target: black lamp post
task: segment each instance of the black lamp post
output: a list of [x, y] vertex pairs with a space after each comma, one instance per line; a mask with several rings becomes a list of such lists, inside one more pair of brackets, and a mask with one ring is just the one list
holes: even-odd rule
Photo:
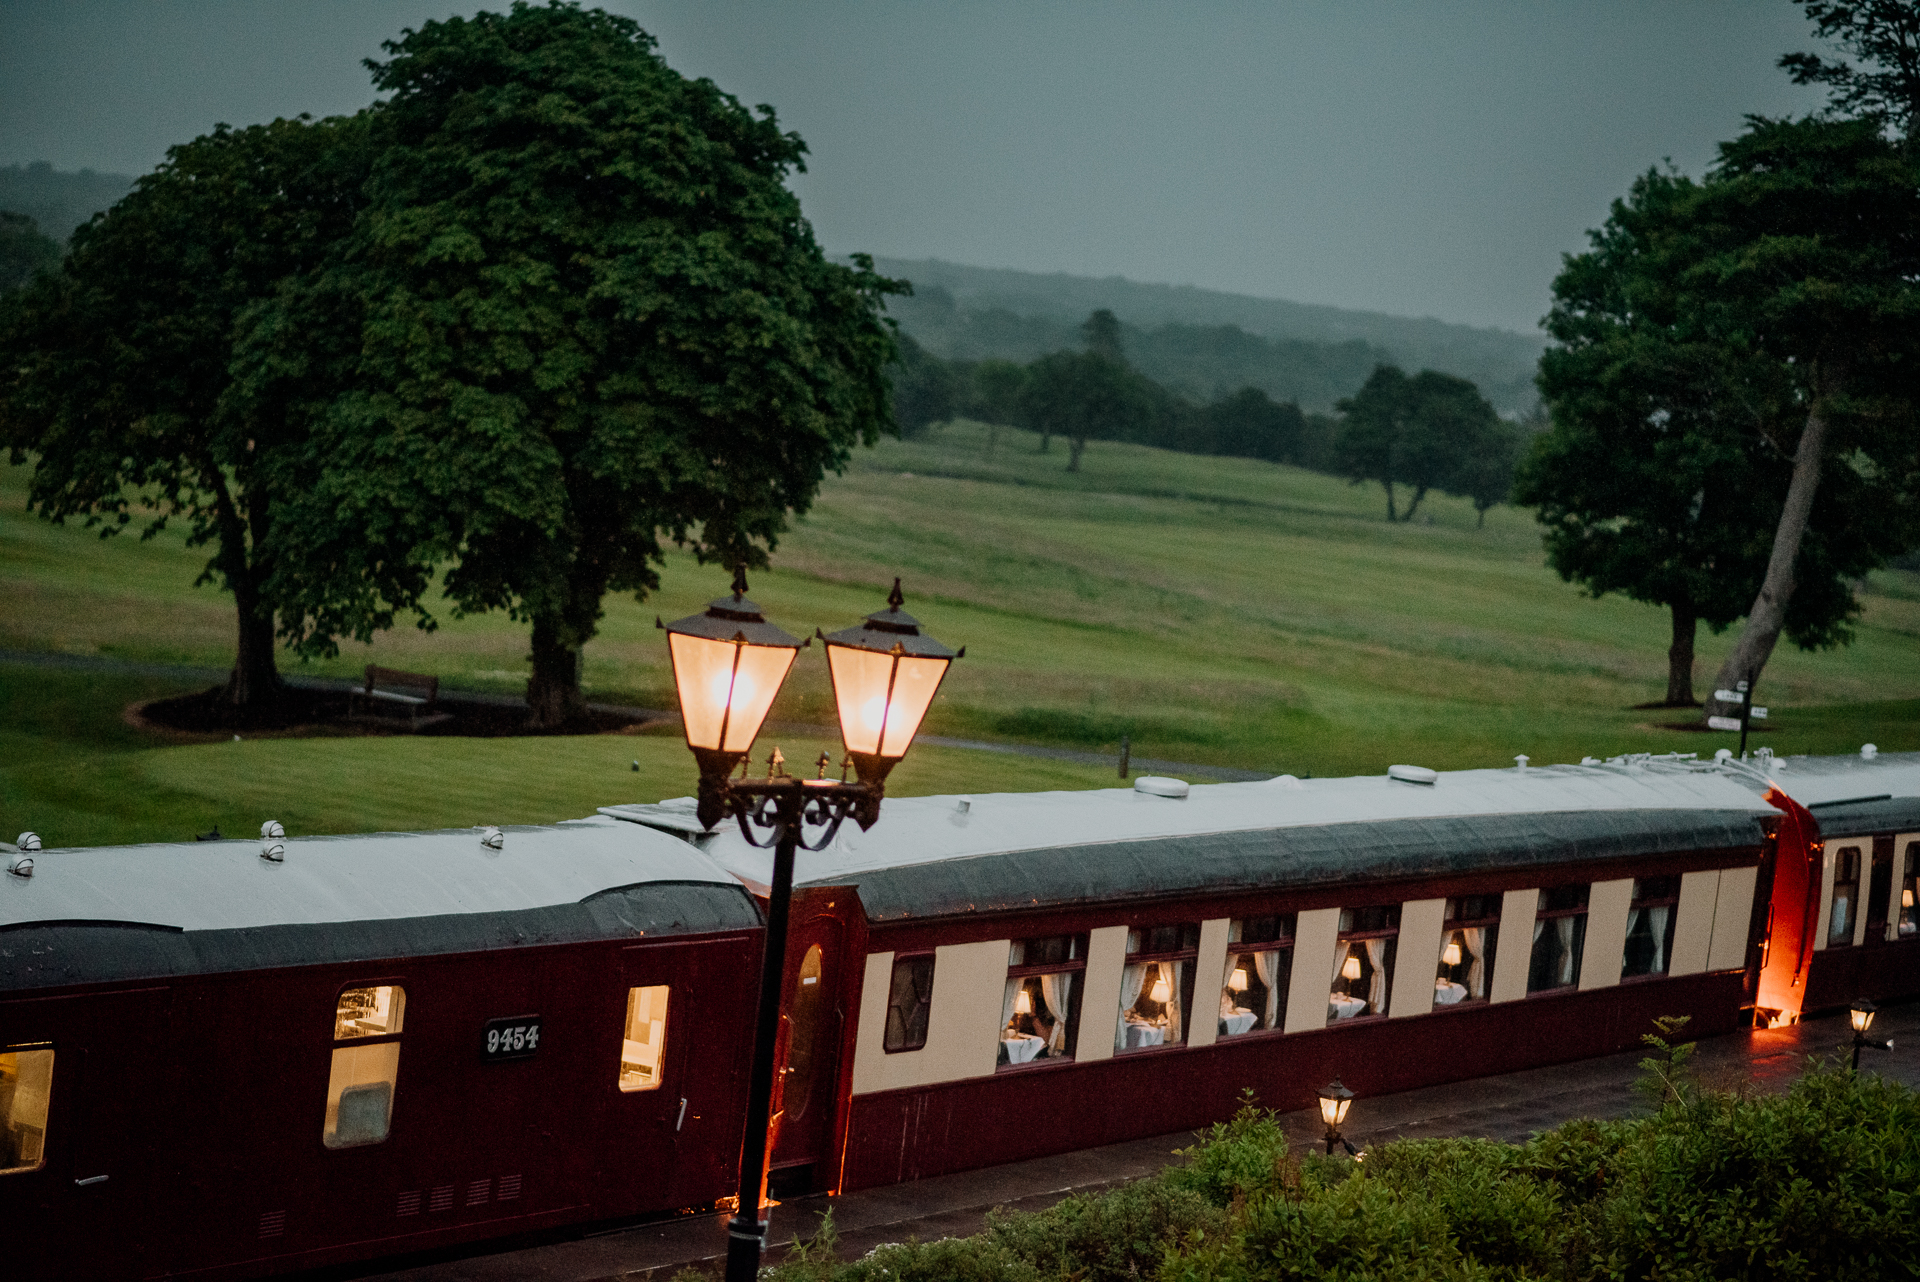
[[1871, 1039], [1866, 1036], [1877, 1013], [1877, 1007], [1868, 999], [1858, 999], [1850, 1006], [1849, 1013], [1853, 1033], [1852, 1052], [1852, 1069], [1857, 1073], [1859, 1066], [1860, 1052], [1863, 1047], [1888, 1050], [1893, 1048], [1892, 1040]]
[[[821, 755], [819, 779], [800, 779], [785, 774], [776, 747], [764, 778], [745, 777], [747, 755], [799, 650], [806, 644], [766, 622], [757, 605], [747, 599], [744, 569], [735, 574], [732, 595], [714, 601], [706, 612], [665, 625], [688, 745], [700, 766], [697, 817], [709, 828], [732, 816], [749, 844], [775, 849], [735, 1215], [730, 1220], [725, 1282], [753, 1282], [760, 1267], [768, 1225], [763, 1215], [774, 1063], [796, 849], [821, 850], [849, 815], [865, 830], [877, 822], [886, 776], [906, 753], [950, 663], [962, 655], [921, 634], [916, 620], [901, 611], [903, 600], [897, 578], [886, 608], [855, 627], [824, 637], [846, 755], [838, 781], [825, 778], [829, 757]], [[857, 782], [845, 781], [848, 767], [856, 772]]]
[[1343, 1146], [1350, 1155], [1355, 1155], [1356, 1151], [1350, 1142], [1346, 1141], [1340, 1131], [1355, 1096], [1354, 1092], [1344, 1086], [1337, 1077], [1318, 1091], [1319, 1106], [1322, 1118], [1326, 1126], [1325, 1142], [1327, 1155], [1332, 1155], [1336, 1145]]

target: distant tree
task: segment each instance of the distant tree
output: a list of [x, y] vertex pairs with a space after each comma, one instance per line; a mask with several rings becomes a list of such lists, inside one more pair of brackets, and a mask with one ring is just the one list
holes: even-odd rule
[[898, 360], [890, 368], [894, 417], [904, 435], [918, 435], [934, 424], [946, 422], [954, 417], [960, 401], [960, 378], [948, 363], [928, 353], [908, 334], [895, 332]]
[[34, 220], [22, 214], [0, 211], [0, 295], [24, 287], [37, 273], [54, 270], [62, 259], [59, 245], [49, 237], [41, 234]]
[[1385, 491], [1389, 523], [1399, 520], [1394, 485], [1400, 474], [1398, 459], [1402, 441], [1411, 429], [1413, 401], [1407, 377], [1398, 367], [1385, 363], [1378, 365], [1357, 393], [1337, 403], [1342, 425], [1335, 443], [1336, 465], [1355, 484], [1370, 480], [1380, 483]]
[[[1337, 407], [1343, 417], [1335, 448], [1337, 466], [1352, 482], [1377, 481], [1386, 492], [1389, 521], [1411, 521], [1425, 496], [1434, 489], [1465, 494], [1473, 484], [1478, 460], [1497, 458], [1501, 449], [1499, 417], [1470, 381], [1427, 369], [1410, 378], [1395, 366], [1381, 364], [1354, 396], [1341, 401]], [[1414, 494], [1403, 516], [1397, 512], [1395, 482], [1411, 486]], [[1492, 482], [1479, 478], [1482, 490]]]
[[579, 664], [611, 591], [651, 592], [666, 539], [689, 544], [704, 563], [764, 565], [790, 513], [808, 508], [825, 474], [894, 425], [884, 372], [896, 352], [881, 300], [904, 286], [875, 275], [863, 255], [844, 267], [822, 253], [786, 181], [802, 165], [804, 143], [706, 80], [681, 77], [655, 51], [655, 40], [627, 18], [565, 5], [427, 22], [385, 46], [391, 57], [373, 65], [380, 158], [366, 186], [369, 210], [323, 268], [254, 319], [242, 361], [253, 397], [309, 431], [308, 448], [277, 475], [299, 518], [283, 522], [278, 595], [302, 651], [326, 653], [336, 635], [366, 635], [404, 609], [424, 609], [425, 566], [444, 564], [439, 583], [459, 615], [502, 609], [531, 628], [530, 724], [547, 730], [576, 723], [584, 713]]
[[1198, 453], [1262, 459], [1275, 462], [1299, 462], [1306, 420], [1297, 403], [1275, 403], [1262, 389], [1247, 387], [1204, 407], [1193, 415]]
[[1814, 24], [1817, 37], [1836, 45], [1849, 56], [1845, 61], [1824, 59], [1813, 53], [1788, 53], [1778, 60], [1796, 84], [1828, 86], [1832, 107], [1844, 115], [1885, 121], [1905, 138], [1910, 153], [1920, 145], [1920, 6], [1909, 0], [1795, 0]]
[[146, 539], [177, 518], [188, 525], [190, 546], [213, 545], [199, 582], [217, 582], [234, 597], [238, 620], [236, 658], [224, 697], [236, 725], [272, 719], [281, 689], [275, 663], [274, 530], [287, 495], [272, 480], [273, 463], [297, 444], [298, 430], [277, 414], [252, 411], [238, 399], [231, 372], [236, 326], [287, 282], [318, 264], [354, 219], [367, 160], [360, 121], [299, 119], [235, 130], [224, 127], [178, 147], [111, 210], [76, 231], [65, 262], [15, 295], [0, 331], [0, 430], [15, 462], [34, 461], [28, 502], [55, 523], [77, 517], [110, 536], [147, 512]]
[[1495, 417], [1477, 434], [1467, 455], [1462, 459], [1450, 480], [1449, 489], [1469, 499], [1477, 514], [1476, 528], [1483, 528], [1486, 511], [1507, 501], [1511, 493], [1517, 468], [1527, 444], [1527, 437], [1522, 428]]
[[1088, 441], [1099, 439], [1124, 439], [1139, 433], [1152, 416], [1154, 405], [1149, 383], [1138, 375], [1094, 352], [1059, 352], [1038, 359], [1029, 366], [1022, 392], [1022, 416], [1045, 434], [1065, 436], [1069, 443], [1068, 472], [1077, 472]]
[[1121, 326], [1113, 312], [1107, 309], [1099, 309], [1090, 314], [1082, 326], [1082, 331], [1085, 336], [1087, 350], [1115, 364], [1124, 366], [1128, 363], [1124, 351]]

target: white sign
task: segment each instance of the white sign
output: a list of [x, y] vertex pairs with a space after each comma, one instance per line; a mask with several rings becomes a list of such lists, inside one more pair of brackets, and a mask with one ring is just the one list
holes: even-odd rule
[[1714, 699], [1722, 703], [1739, 704], [1743, 702], [1745, 696], [1739, 692], [1721, 689], [1714, 692]]
[[1737, 732], [1741, 730], [1741, 722], [1736, 718], [1717, 716], [1710, 716], [1707, 723], [1710, 730]]
[[1763, 720], [1767, 718], [1768, 709], [1764, 706], [1754, 706], [1749, 711], [1750, 720]]

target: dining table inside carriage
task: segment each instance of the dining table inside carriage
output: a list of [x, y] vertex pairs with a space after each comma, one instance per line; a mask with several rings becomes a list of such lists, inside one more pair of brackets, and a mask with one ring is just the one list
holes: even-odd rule
[[1031, 1062], [1038, 1057], [1047, 1045], [1047, 1040], [1040, 1036], [1010, 1032], [1001, 1036], [1001, 1052], [1009, 1065], [1019, 1065]]

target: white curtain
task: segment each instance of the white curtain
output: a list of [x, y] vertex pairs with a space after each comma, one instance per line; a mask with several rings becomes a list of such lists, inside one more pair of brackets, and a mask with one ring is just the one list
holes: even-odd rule
[[1226, 957], [1226, 962], [1223, 973], [1222, 982], [1223, 988], [1228, 986], [1239, 963], [1241, 955], [1229, 947]]
[[1337, 946], [1334, 958], [1331, 985], [1337, 988], [1343, 980], [1342, 970], [1352, 947], [1351, 943], [1341, 942]]
[[1041, 975], [1041, 990], [1043, 1001], [1053, 1022], [1049, 1039], [1048, 1052], [1050, 1056], [1065, 1055], [1069, 1012], [1074, 977], [1072, 973]]
[[1267, 993], [1262, 1028], [1269, 1029], [1274, 1028], [1279, 996], [1276, 983], [1278, 953], [1269, 951], [1254, 954], [1256, 969], [1261, 981], [1266, 987]]
[[1183, 1041], [1182, 996], [1183, 992], [1184, 962], [1176, 961], [1169, 963], [1160, 963], [1163, 973], [1169, 972], [1170, 992], [1165, 1008], [1167, 1022], [1165, 1040], [1168, 1045]]
[[1474, 999], [1486, 997], [1485, 954], [1485, 943], [1486, 927], [1468, 927], [1461, 931], [1465, 948], [1470, 958], [1470, 964], [1467, 982], [1468, 996]]
[[1001, 1027], [1003, 1033], [1012, 1022], [1017, 995], [1022, 985], [1023, 980], [1016, 978], [1008, 978], [1003, 999], [1003, 1009]]
[[1143, 963], [1125, 965], [1123, 972], [1119, 1000], [1120, 1019], [1116, 1023], [1115, 1049], [1125, 1049], [1127, 1022], [1125, 1017], [1137, 1001], [1144, 983], [1147, 966]]
[[1657, 905], [1644, 910], [1648, 913], [1653, 952], [1650, 973], [1665, 973], [1667, 966], [1667, 960], [1664, 952], [1666, 928], [1669, 914], [1673, 910], [1667, 905]]
[[1386, 1013], [1387, 993], [1387, 976], [1384, 961], [1387, 939], [1370, 939], [1365, 941], [1366, 956], [1371, 967], [1368, 994], [1369, 1014], [1382, 1014]]
[[1570, 985], [1573, 981], [1573, 969], [1575, 962], [1575, 956], [1573, 940], [1576, 918], [1571, 916], [1553, 919], [1560, 949], [1560, 954], [1556, 977], [1556, 981], [1559, 986]]

